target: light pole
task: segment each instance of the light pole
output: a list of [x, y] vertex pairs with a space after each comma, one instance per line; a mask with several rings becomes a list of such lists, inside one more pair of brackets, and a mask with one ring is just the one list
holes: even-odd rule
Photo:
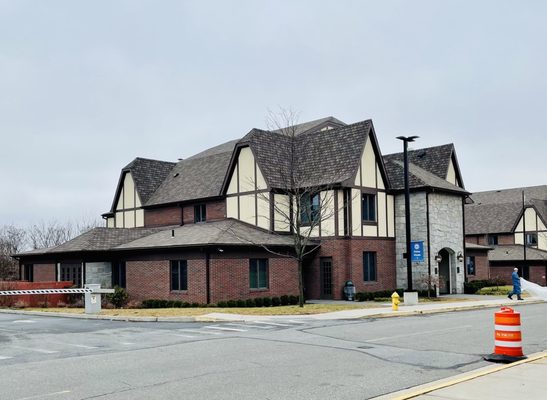
[[412, 277], [411, 242], [410, 210], [409, 188], [408, 155], [408, 142], [412, 142], [420, 136], [410, 136], [408, 137], [400, 136], [396, 139], [402, 140], [404, 145], [404, 175], [405, 197], [405, 216], [406, 238], [406, 253], [407, 275], [407, 291], [413, 291]]

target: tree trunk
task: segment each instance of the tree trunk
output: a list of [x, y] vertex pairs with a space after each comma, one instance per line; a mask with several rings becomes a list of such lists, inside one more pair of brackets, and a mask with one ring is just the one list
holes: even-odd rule
[[298, 259], [298, 268], [299, 288], [299, 307], [303, 307], [304, 305], [304, 301], [303, 280], [303, 263], [302, 259]]

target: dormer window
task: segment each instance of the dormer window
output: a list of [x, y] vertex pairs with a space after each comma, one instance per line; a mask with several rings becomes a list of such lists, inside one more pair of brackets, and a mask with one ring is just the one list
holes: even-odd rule
[[198, 223], [207, 221], [206, 220], [206, 204], [199, 204], [194, 206], [194, 223]]

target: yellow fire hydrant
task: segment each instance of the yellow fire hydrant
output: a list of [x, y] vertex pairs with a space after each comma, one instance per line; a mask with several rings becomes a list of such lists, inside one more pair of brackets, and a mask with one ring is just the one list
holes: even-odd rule
[[394, 311], [398, 311], [400, 301], [399, 299], [400, 297], [397, 292], [395, 292], [391, 295], [392, 301], [392, 310]]

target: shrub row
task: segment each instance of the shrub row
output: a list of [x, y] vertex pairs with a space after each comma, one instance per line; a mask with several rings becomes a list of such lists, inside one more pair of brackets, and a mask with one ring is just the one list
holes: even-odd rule
[[493, 287], [502, 286], [503, 282], [499, 279], [489, 279], [485, 280], [475, 280], [464, 283], [464, 294], [474, 294], [482, 288], [485, 287]]
[[217, 303], [218, 307], [226, 308], [237, 307], [262, 307], [279, 306], [294, 305], [298, 304], [299, 296], [289, 295], [284, 295], [280, 297], [273, 297], [253, 298], [245, 300], [235, 300], [221, 301]]
[[190, 303], [179, 300], [171, 300], [151, 299], [143, 300], [141, 304], [141, 308], [179, 308], [200, 307], [205, 307], [197, 303]]
[[[298, 296], [290, 295], [285, 295], [280, 297], [267, 297], [242, 300], [237, 300], [221, 301], [216, 304], [217, 307], [227, 308], [236, 307], [266, 307], [275, 306], [294, 305], [298, 304]], [[197, 303], [190, 303], [179, 300], [171, 300], [149, 299], [141, 302], [141, 308], [168, 308], [211, 307], [215, 305], [204, 305]]]

